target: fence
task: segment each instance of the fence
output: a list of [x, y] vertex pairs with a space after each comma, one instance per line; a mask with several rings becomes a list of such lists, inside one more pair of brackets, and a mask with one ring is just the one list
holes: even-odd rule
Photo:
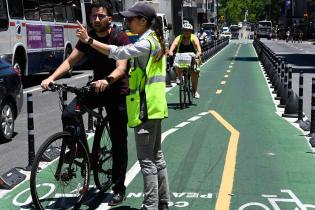
[[[292, 86], [292, 68], [289, 64], [284, 61], [284, 59], [278, 56], [272, 51], [267, 46], [257, 39], [255, 39], [253, 44], [259, 58], [264, 68], [270, 87], [274, 89], [273, 93], [276, 94], [275, 99], [280, 101], [278, 107], [284, 108], [284, 112], [281, 117], [293, 118], [297, 118], [296, 124], [297, 122], [301, 128], [306, 131], [310, 131], [309, 137], [311, 137], [310, 142], [311, 146], [315, 148], [315, 86], [312, 90], [312, 96], [311, 122], [303, 120], [303, 83], [304, 79], [303, 75], [303, 71], [300, 71], [299, 82], [299, 93], [297, 94], [293, 91]], [[315, 80], [314, 78], [312, 84], [315, 84]]]

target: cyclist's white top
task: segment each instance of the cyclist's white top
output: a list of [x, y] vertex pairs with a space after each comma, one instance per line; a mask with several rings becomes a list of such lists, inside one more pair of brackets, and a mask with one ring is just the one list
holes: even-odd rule
[[139, 39], [138, 41], [133, 44], [126, 45], [124, 46], [120, 46], [110, 45], [110, 51], [109, 58], [112, 58], [116, 60], [133, 58], [137, 57], [138, 63], [139, 61], [139, 65], [143, 70], [146, 66], [147, 62], [150, 55], [150, 51], [151, 47], [149, 40], [147, 40], [147, 36], [154, 31], [150, 30], [152, 29], [148, 29]]

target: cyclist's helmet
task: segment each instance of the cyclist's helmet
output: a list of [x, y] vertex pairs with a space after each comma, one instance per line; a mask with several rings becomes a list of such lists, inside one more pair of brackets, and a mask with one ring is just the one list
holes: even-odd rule
[[188, 24], [187, 22], [183, 24], [182, 29], [189, 30], [193, 30], [193, 26], [189, 23]]

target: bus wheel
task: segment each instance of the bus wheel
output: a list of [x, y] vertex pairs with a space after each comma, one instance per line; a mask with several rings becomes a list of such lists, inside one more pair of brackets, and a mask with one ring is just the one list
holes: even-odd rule
[[[73, 50], [69, 47], [66, 48], [65, 59], [67, 59], [69, 57], [72, 51]], [[71, 68], [68, 73], [68, 74], [65, 75], [66, 78], [71, 78], [72, 77], [73, 69], [74, 68]]]

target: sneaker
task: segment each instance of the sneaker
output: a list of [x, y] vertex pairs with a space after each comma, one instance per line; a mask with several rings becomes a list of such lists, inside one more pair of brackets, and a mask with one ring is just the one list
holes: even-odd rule
[[199, 93], [197, 92], [196, 93], [195, 91], [194, 98], [199, 99], [200, 97]]
[[180, 85], [180, 80], [177, 76], [176, 78], [176, 84], [179, 85]]
[[125, 194], [126, 193], [119, 192], [118, 193], [114, 193], [113, 197], [112, 198], [109, 202], [108, 205], [111, 206], [115, 206], [120, 204], [126, 199]]

